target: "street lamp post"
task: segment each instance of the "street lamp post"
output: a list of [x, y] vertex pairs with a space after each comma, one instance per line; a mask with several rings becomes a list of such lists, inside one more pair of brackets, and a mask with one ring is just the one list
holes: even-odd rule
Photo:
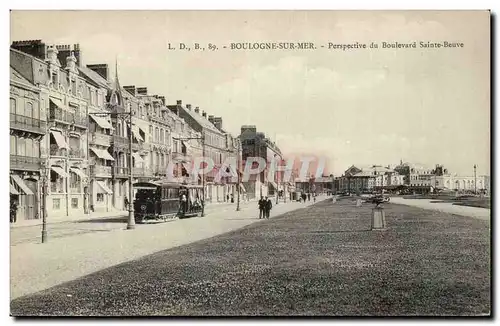
[[241, 166], [241, 158], [240, 154], [241, 150], [241, 144], [239, 140], [238, 142], [238, 154], [237, 173], [238, 180], [237, 199], [237, 204], [236, 211], [240, 211], [240, 200], [241, 182], [240, 175], [239, 171]]
[[103, 112], [89, 113], [89, 115], [102, 116], [129, 116], [129, 131], [128, 135], [129, 139], [129, 205], [128, 209], [129, 213], [128, 217], [127, 230], [135, 229], [135, 222], [133, 202], [133, 171], [132, 166], [133, 158], [132, 153], [133, 155], [132, 144], [133, 144], [132, 137], [132, 126], [133, 124], [132, 119], [133, 113], [131, 109], [130, 112]]
[[[181, 141], [186, 140], [201, 140], [202, 144], [202, 156], [204, 159], [205, 155], [205, 135], [203, 131], [201, 137], [195, 137], [179, 138], [175, 138], [173, 137], [172, 139]], [[205, 204], [205, 175], [206, 174], [202, 173], [202, 208], [201, 217], [205, 217], [205, 212], [204, 208]]]
[[43, 205], [42, 214], [42, 243], [46, 243], [47, 241], [47, 230], [46, 226], [47, 222], [47, 204], [48, 178], [48, 174], [49, 172], [46, 166], [43, 166], [42, 169], [42, 207]]
[[474, 193], [476, 196], [477, 192], [477, 185], [476, 187], [477, 178], [476, 171], [477, 167], [478, 166], [474, 165]]

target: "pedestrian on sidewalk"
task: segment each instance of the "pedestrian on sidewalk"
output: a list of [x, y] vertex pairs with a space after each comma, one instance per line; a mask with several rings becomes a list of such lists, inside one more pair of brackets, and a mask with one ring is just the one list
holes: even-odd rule
[[231, 203], [234, 203], [234, 196], [235, 195], [231, 194]]
[[267, 196], [266, 198], [265, 211], [265, 215], [268, 220], [270, 217], [270, 212], [272, 208], [272, 202]]
[[259, 219], [265, 218], [265, 201], [263, 197], [261, 196], [260, 200], [258, 201], [259, 213]]
[[227, 201], [228, 203], [230, 199], [229, 197], [230, 197], [228, 193], [226, 197]]
[[17, 219], [17, 215], [18, 203], [17, 198], [16, 198], [13, 196], [11, 196], [10, 205], [10, 222], [12, 223], [16, 223]]
[[311, 197], [311, 193], [308, 193], [308, 200], [310, 203]]
[[129, 201], [127, 197], [128, 196], [125, 196], [124, 201], [124, 205], [126, 210], [129, 210]]

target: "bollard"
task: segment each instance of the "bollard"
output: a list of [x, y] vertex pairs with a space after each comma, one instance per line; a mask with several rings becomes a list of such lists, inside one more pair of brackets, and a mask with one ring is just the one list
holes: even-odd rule
[[356, 207], [361, 207], [362, 206], [362, 202], [361, 199], [357, 199], [356, 203]]
[[371, 230], [384, 230], [386, 229], [386, 225], [385, 214], [383, 207], [378, 206], [372, 209], [372, 217]]

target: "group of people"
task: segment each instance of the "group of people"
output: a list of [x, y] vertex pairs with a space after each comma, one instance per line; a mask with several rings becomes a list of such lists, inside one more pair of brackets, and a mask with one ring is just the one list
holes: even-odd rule
[[258, 203], [259, 211], [259, 219], [265, 218], [269, 219], [270, 215], [270, 212], [272, 208], [272, 201], [267, 197], [264, 198], [262, 195]]
[[311, 198], [312, 196], [315, 203], [316, 199], [316, 195], [314, 194], [311, 195], [311, 193], [305, 194], [307, 193], [302, 193], [300, 197], [299, 198], [299, 202], [303, 201], [306, 202], [306, 200], [309, 201], [311, 201]]

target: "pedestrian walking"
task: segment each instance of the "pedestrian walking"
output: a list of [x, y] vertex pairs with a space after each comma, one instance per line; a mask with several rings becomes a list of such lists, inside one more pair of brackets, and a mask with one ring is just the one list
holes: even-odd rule
[[124, 201], [124, 205], [126, 210], [130, 209], [129, 208], [129, 201], [127, 197], [128, 196], [125, 196]]
[[302, 193], [302, 199], [304, 202], [305, 204], [307, 197], [308, 196], [304, 193], [303, 195]]
[[263, 197], [261, 196], [260, 200], [258, 201], [259, 213], [259, 219], [265, 218], [265, 201]]
[[310, 203], [311, 197], [311, 193], [308, 193], [308, 200]]
[[231, 203], [234, 203], [234, 196], [235, 195], [231, 194]]
[[267, 196], [266, 198], [265, 211], [265, 215], [268, 220], [270, 217], [270, 212], [272, 208], [272, 202]]
[[180, 208], [183, 215], [186, 213], [187, 207], [187, 196], [184, 194], [182, 194], [180, 200], [181, 201], [180, 204]]
[[230, 200], [229, 195], [229, 194], [227, 194], [226, 198], [229, 203], [229, 198]]
[[10, 204], [10, 222], [12, 223], [16, 223], [17, 219], [17, 215], [18, 203], [16, 198], [11, 197]]

